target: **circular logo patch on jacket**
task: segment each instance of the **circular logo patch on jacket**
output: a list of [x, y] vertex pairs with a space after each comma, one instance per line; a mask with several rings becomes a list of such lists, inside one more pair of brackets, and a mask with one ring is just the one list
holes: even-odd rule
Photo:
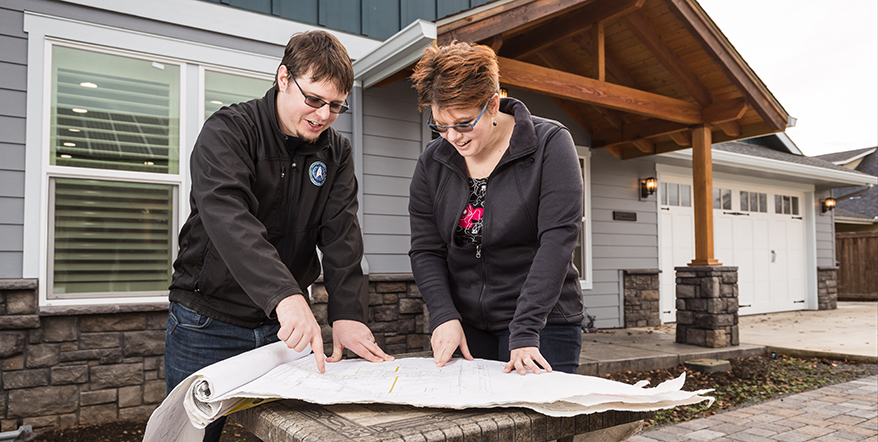
[[322, 186], [326, 179], [327, 168], [325, 164], [320, 161], [316, 161], [310, 165], [309, 170], [309, 176], [312, 183], [317, 186]]

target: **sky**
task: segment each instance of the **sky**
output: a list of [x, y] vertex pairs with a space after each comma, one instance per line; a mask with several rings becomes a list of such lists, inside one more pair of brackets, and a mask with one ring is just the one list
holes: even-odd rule
[[696, 0], [791, 116], [797, 119], [796, 126], [785, 131], [805, 155], [812, 156], [876, 146], [878, 142], [878, 0]]

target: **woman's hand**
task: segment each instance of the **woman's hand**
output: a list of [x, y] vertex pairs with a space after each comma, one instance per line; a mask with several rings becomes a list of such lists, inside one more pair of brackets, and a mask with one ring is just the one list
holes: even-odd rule
[[434, 358], [437, 367], [441, 367], [451, 359], [455, 350], [459, 347], [463, 356], [468, 360], [473, 360], [468, 348], [463, 330], [459, 320], [455, 319], [446, 322], [438, 326], [432, 333], [431, 342]]
[[520, 375], [527, 375], [527, 367], [536, 374], [541, 374], [540, 365], [548, 372], [552, 372], [552, 369], [548, 362], [544, 359], [537, 347], [523, 347], [521, 348], [513, 349], [510, 354], [510, 360], [506, 365], [504, 371], [509, 374], [514, 368]]

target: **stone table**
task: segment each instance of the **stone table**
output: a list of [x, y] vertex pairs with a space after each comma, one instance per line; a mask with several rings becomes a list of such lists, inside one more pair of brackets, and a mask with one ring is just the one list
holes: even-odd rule
[[490, 441], [494, 442], [521, 441], [572, 441], [577, 434], [576, 441], [619, 441], [627, 439], [642, 428], [642, 421], [652, 413], [611, 411], [566, 418], [549, 417], [528, 409], [514, 408], [467, 409], [461, 410], [429, 408], [384, 404], [356, 404], [318, 405], [296, 400], [279, 400], [234, 413], [232, 418], [264, 441], [278, 442], [391, 441]]

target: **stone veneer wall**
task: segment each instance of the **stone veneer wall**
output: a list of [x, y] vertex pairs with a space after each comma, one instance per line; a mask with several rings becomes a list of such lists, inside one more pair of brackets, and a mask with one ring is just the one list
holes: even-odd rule
[[828, 266], [824, 267], [818, 267], [818, 310], [831, 310], [837, 308], [838, 290], [838, 267], [834, 266]]
[[[114, 305], [47, 309], [37, 306], [37, 280], [0, 280], [0, 432], [14, 431], [21, 425], [31, 425], [35, 428], [62, 427], [119, 420], [146, 420], [165, 397], [164, 362], [164, 335], [167, 322], [167, 304]], [[369, 302], [372, 320], [369, 324], [380, 346], [391, 354], [411, 353], [429, 350], [429, 323], [423, 301], [410, 275], [373, 275], [370, 285]], [[312, 310], [323, 327], [327, 354], [331, 354], [331, 330], [326, 324], [326, 292], [320, 283], [312, 287]]]
[[660, 297], [660, 269], [623, 270], [624, 298], [624, 318], [625, 328], [656, 326], [661, 325]]
[[704, 347], [717, 348], [739, 345], [738, 304], [737, 267], [729, 266], [686, 266], [676, 268], [676, 342]]

